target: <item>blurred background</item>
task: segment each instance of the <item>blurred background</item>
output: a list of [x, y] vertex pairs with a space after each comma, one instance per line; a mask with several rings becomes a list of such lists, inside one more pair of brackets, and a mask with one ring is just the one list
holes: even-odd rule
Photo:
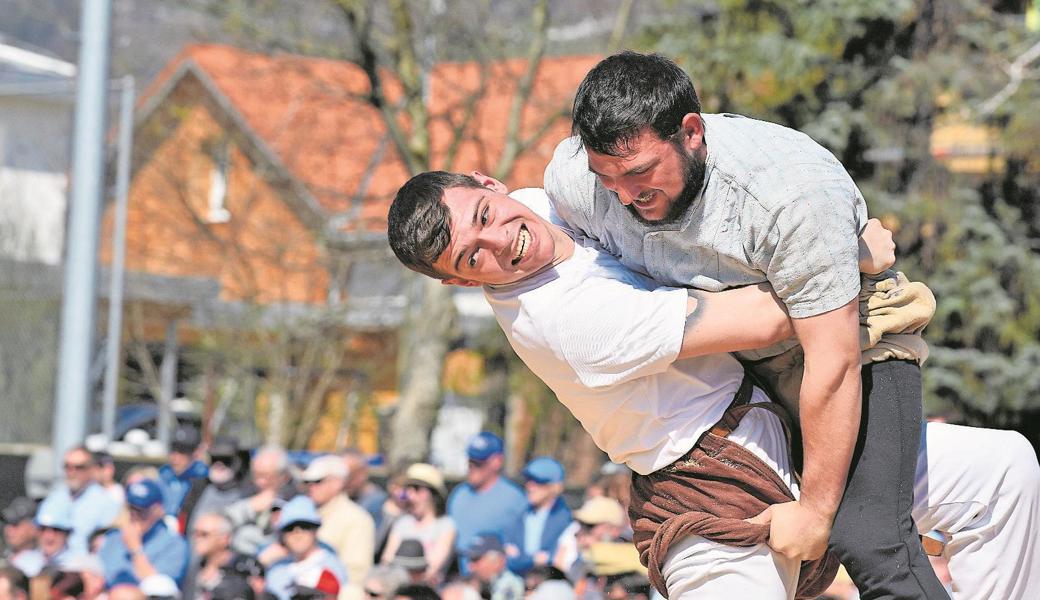
[[[517, 188], [539, 186], [553, 147], [567, 132], [574, 89], [597, 59], [620, 48], [660, 52], [678, 61], [696, 82], [706, 112], [734, 112], [800, 129], [827, 147], [843, 162], [866, 196], [870, 211], [896, 233], [900, 270], [931, 285], [939, 309], [926, 333], [932, 352], [924, 370], [928, 417], [959, 423], [1017, 429], [1040, 445], [1040, 23], [1039, 0], [714, 0], [569, 0], [510, 2], [498, 0], [113, 0], [107, 166], [97, 262], [97, 317], [90, 345], [87, 433], [106, 432], [118, 451], [161, 453], [167, 424], [196, 422], [207, 437], [230, 433], [249, 446], [267, 442], [315, 452], [353, 445], [393, 466], [429, 459], [456, 476], [466, 471], [465, 440], [482, 428], [502, 433], [510, 473], [535, 454], [551, 454], [565, 463], [571, 486], [589, 482], [604, 459], [575, 421], [509, 350], [479, 292], [456, 290], [407, 274], [392, 257], [385, 242], [386, 210], [394, 192], [411, 174], [431, 169], [482, 170]], [[75, 0], [0, 0], [0, 412], [0, 443], [49, 444], [57, 388], [81, 5]], [[129, 159], [125, 235], [121, 226], [116, 174], [120, 155]], [[130, 144], [119, 145], [120, 101], [133, 112]], [[103, 423], [105, 397], [120, 407], [113, 422]]]

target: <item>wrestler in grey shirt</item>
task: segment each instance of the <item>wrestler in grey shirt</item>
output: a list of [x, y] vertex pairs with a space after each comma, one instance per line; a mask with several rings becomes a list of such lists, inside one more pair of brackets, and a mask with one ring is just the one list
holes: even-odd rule
[[[677, 223], [651, 225], [639, 220], [588, 169], [587, 156], [577, 136], [560, 142], [546, 171], [544, 186], [559, 217], [579, 233], [595, 240], [628, 267], [644, 273], [665, 284], [713, 291], [768, 281], [794, 318], [810, 317], [842, 307], [859, 294], [858, 237], [868, 218], [863, 196], [837, 158], [806, 135], [783, 126], [730, 114], [702, 114], [707, 152], [703, 191]], [[793, 341], [749, 357], [772, 356], [797, 343]]]

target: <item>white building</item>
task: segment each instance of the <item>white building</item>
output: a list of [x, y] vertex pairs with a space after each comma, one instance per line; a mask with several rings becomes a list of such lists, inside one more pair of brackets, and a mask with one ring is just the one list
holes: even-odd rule
[[56, 265], [62, 261], [73, 118], [75, 65], [10, 43], [0, 38], [0, 257]]

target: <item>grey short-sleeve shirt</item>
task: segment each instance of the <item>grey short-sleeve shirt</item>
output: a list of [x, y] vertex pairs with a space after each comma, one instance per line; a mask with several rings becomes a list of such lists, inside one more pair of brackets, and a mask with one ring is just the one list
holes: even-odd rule
[[544, 186], [559, 217], [579, 233], [593, 239], [630, 268], [647, 274], [666, 285], [698, 288], [713, 291], [768, 281], [795, 319], [813, 316], [842, 307], [859, 293], [858, 236], [867, 221], [865, 199], [835, 156], [804, 134], [779, 125], [728, 114], [702, 114], [708, 153], [704, 189], [679, 222], [668, 225], [648, 225], [638, 221], [588, 169], [587, 157], [577, 137], [560, 142], [545, 173]]

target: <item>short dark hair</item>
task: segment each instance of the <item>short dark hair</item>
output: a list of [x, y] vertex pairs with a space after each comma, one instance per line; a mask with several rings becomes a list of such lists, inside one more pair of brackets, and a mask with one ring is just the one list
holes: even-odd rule
[[684, 116], [690, 113], [700, 113], [700, 104], [694, 85], [686, 73], [671, 60], [658, 54], [645, 54], [629, 51], [624, 51], [604, 59], [587, 74], [576, 93], [573, 109], [572, 135], [578, 135], [585, 147], [598, 153], [616, 156], [623, 155], [627, 148], [627, 143], [647, 127], [652, 128], [661, 139], [667, 139], [678, 131]]
[[451, 217], [443, 198], [446, 190], [455, 187], [478, 188], [483, 187], [477, 180], [468, 175], [438, 171], [431, 171], [414, 176], [399, 189], [388, 212], [388, 241], [393, 251], [402, 264], [410, 269], [437, 279], [444, 279], [445, 275], [435, 270], [433, 264], [447, 247], [450, 241]]

